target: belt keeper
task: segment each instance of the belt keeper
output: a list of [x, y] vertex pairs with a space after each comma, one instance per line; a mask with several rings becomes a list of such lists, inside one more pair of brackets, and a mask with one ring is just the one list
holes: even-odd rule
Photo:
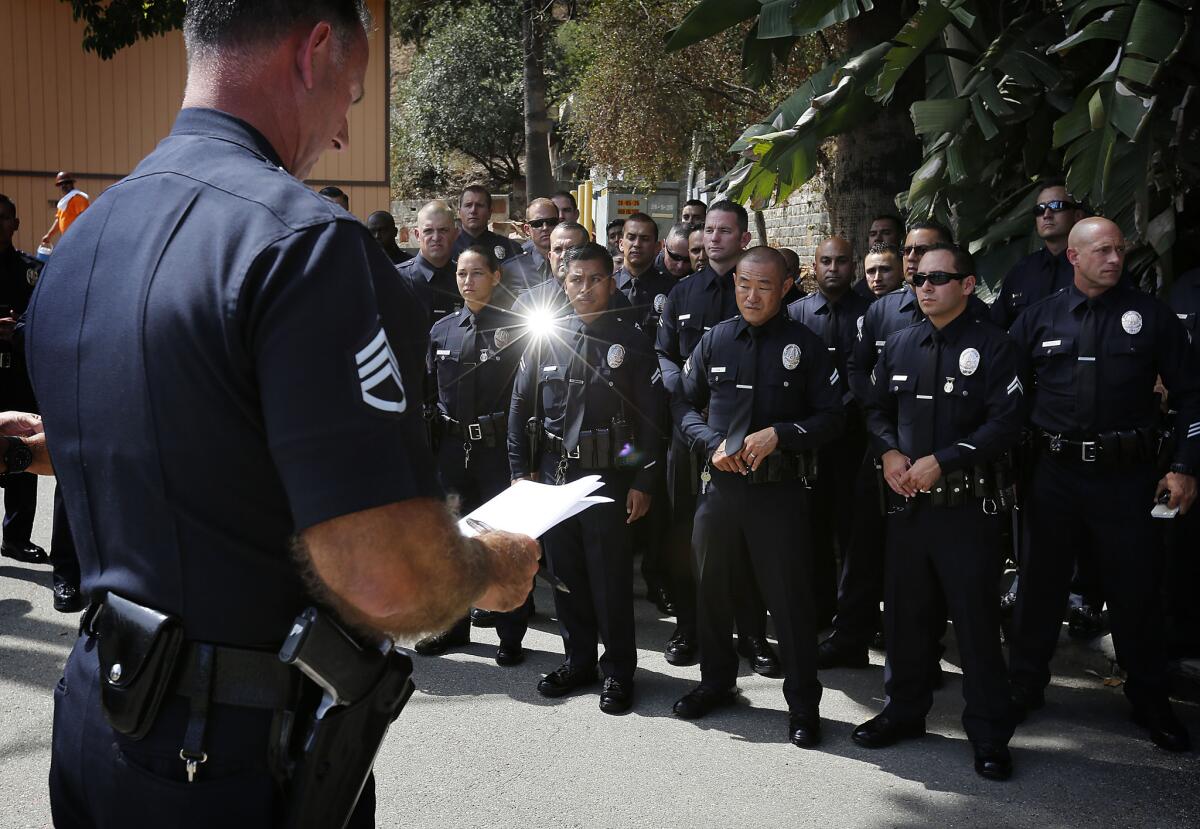
[[203, 750], [203, 744], [207, 723], [207, 716], [211, 697], [215, 658], [215, 647], [210, 644], [196, 644], [194, 648], [195, 659], [194, 684], [191, 697], [189, 717], [184, 739], [184, 744], [179, 753], [180, 759], [185, 762], [188, 783], [194, 783], [198, 765], [207, 762], [207, 755]]

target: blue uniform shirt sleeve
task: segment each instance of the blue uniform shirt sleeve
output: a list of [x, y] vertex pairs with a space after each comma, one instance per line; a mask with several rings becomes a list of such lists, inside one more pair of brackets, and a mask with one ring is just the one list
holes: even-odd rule
[[773, 424], [778, 436], [779, 448], [786, 451], [798, 452], [817, 448], [839, 436], [844, 428], [845, 413], [842, 397], [840, 377], [833, 360], [821, 341], [814, 334], [809, 338], [812, 342], [806, 350], [809, 358], [804, 360], [807, 376], [805, 386], [809, 416], [797, 421], [778, 422]]
[[684, 364], [679, 383], [671, 397], [673, 419], [689, 446], [693, 449], [699, 444], [706, 449], [706, 457], [711, 457], [724, 439], [724, 435], [710, 428], [702, 412], [707, 407], [711, 391], [708, 384], [707, 352], [711, 344], [711, 332], [706, 332]]
[[679, 294], [678, 290], [674, 289], [668, 294], [656, 331], [656, 351], [660, 368], [662, 372], [662, 382], [668, 394], [673, 395], [680, 385], [682, 356], [679, 352], [676, 311]]
[[1016, 445], [1020, 440], [1024, 409], [1023, 404], [1024, 388], [1019, 373], [1016, 345], [1007, 336], [997, 340], [990, 352], [987, 372], [985, 420], [964, 438], [933, 452], [944, 474], [996, 459], [1004, 452]]
[[[507, 443], [510, 473], [513, 480], [530, 474], [529, 459], [530, 446], [526, 425], [536, 409], [535, 395], [539, 393], [537, 381], [538, 366], [535, 357], [540, 351], [537, 347], [527, 348], [521, 358], [513, 388], [509, 413]], [[542, 428], [542, 424], [537, 424], [538, 428]]]
[[897, 425], [898, 407], [896, 396], [889, 391], [891, 371], [889, 353], [886, 349], [880, 356], [872, 371], [871, 393], [865, 400], [867, 426], [871, 436], [872, 452], [877, 458], [889, 451], [898, 450], [900, 445]]

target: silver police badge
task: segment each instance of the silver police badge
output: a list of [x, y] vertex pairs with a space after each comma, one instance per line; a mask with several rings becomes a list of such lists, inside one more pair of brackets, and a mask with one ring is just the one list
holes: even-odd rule
[[485, 348], [480, 351], [479, 359], [481, 363], [486, 362], [491, 359], [492, 355], [491, 350]]
[[856, 322], [858, 334], [860, 339], [862, 334], [865, 316], [861, 315], [857, 318]]
[[666, 294], [657, 294], [653, 301], [653, 306], [654, 312], [661, 315], [665, 307], [666, 298]]
[[978, 369], [980, 362], [980, 354], [975, 348], [967, 348], [961, 352], [958, 363], [960, 372], [965, 376], [971, 376]]
[[508, 346], [511, 340], [511, 335], [509, 329], [505, 328], [496, 329], [494, 333], [494, 343], [497, 350], [501, 350]]
[[794, 370], [799, 364], [801, 355], [801, 351], [798, 345], [794, 344], [789, 344], [783, 349], [782, 356], [782, 363], [786, 370]]
[[625, 348], [619, 344], [613, 344], [609, 349], [607, 353], [607, 364], [612, 369], [618, 368], [623, 364], [625, 357]]
[[1127, 334], [1134, 335], [1140, 332], [1142, 328], [1142, 317], [1139, 312], [1130, 310], [1124, 313], [1121, 318], [1121, 324], [1123, 329]]
[[31, 287], [35, 286], [39, 277], [39, 269], [31, 268], [26, 271], [26, 282]]
[[505, 248], [499, 244], [494, 247], [494, 254], [497, 259], [503, 261], [507, 252]]

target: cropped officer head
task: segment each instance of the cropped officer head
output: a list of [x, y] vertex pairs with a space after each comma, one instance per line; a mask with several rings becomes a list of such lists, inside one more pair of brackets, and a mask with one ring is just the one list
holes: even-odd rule
[[836, 299], [844, 294], [849, 288], [855, 273], [855, 263], [852, 246], [843, 238], [835, 236], [824, 239], [819, 243], [814, 260], [814, 269], [818, 289], [824, 296]]
[[921, 257], [918, 270], [913, 279], [914, 288], [923, 313], [939, 328], [956, 317], [965, 310], [969, 296], [973, 293], [976, 283], [975, 264], [970, 254], [960, 247], [946, 243], [936, 243]]
[[564, 255], [564, 266], [566, 270], [563, 287], [575, 313], [587, 322], [606, 311], [615, 286], [613, 276], [613, 261], [606, 248], [590, 242], [568, 249]]
[[550, 248], [547, 257], [550, 263], [551, 272], [561, 284], [565, 276], [563, 255], [568, 249], [585, 244], [588, 240], [588, 233], [584, 227], [574, 222], [558, 224], [551, 233], [550, 242]]
[[1087, 296], [1095, 296], [1115, 286], [1120, 280], [1123, 270], [1125, 251], [1125, 240], [1119, 227], [1110, 220], [1099, 217], [1092, 217], [1083, 220], [1074, 225], [1069, 235], [1067, 256], [1074, 269], [1076, 287]]
[[704, 244], [704, 230], [703, 226], [692, 225], [693, 228], [688, 238], [688, 249], [691, 262], [692, 271], [696, 272], [704, 268], [707, 263], [707, 255]]
[[420, 253], [425, 260], [438, 267], [444, 266], [451, 259], [453, 244], [458, 234], [452, 212], [446, 203], [438, 200], [426, 203], [418, 212], [416, 229]]
[[580, 215], [574, 195], [568, 191], [562, 190], [554, 193], [551, 198], [558, 209], [560, 220], [564, 222], [573, 222], [578, 223]]
[[752, 326], [759, 326], [767, 322], [779, 313], [783, 298], [792, 286], [793, 281], [787, 274], [787, 262], [777, 249], [766, 246], [756, 246], [746, 251], [739, 260], [735, 270], [734, 281], [736, 301], [742, 317]]
[[1041, 181], [1033, 211], [1036, 233], [1049, 247], [1056, 248], [1058, 253], [1067, 242], [1070, 232], [1077, 223], [1085, 218], [1083, 207], [1070, 196], [1063, 181], [1059, 180]]
[[726, 272], [737, 260], [742, 250], [750, 243], [751, 235], [748, 230], [748, 216], [744, 207], [731, 201], [722, 200], [709, 207], [704, 219], [704, 246], [708, 261], [718, 272]]
[[458, 215], [462, 228], [472, 236], [478, 236], [487, 230], [492, 212], [490, 192], [481, 185], [469, 185], [463, 191], [460, 197]]
[[902, 249], [904, 269], [904, 279], [911, 284], [913, 275], [917, 272], [921, 259], [926, 252], [935, 244], [953, 244], [953, 238], [949, 229], [939, 223], [931, 221], [920, 221], [912, 224], [909, 229]]
[[796, 282], [800, 279], [800, 259], [798, 254], [793, 250], [789, 248], [778, 248], [779, 252], [784, 258], [787, 264], [788, 268], [787, 274]]
[[899, 247], [903, 238], [903, 224], [899, 217], [892, 214], [880, 214], [872, 219], [868, 232], [868, 247], [877, 243], [889, 244]]
[[526, 221], [524, 225], [524, 231], [537, 249], [544, 257], [549, 250], [550, 236], [554, 228], [561, 220], [559, 209], [552, 199], [544, 198], [536, 198], [528, 206], [526, 212]]
[[341, 150], [349, 145], [347, 114], [349, 107], [363, 97], [368, 54], [369, 15], [362, 0], [188, 0], [183, 25], [188, 62], [188, 75], [183, 107], [208, 107], [228, 111], [254, 113], [251, 123], [262, 132], [281, 159], [286, 170], [298, 179], [306, 179], [324, 150]]
[[350, 203], [348, 195], [340, 188], [335, 186], [327, 186], [321, 188], [318, 192], [321, 196], [334, 203], [339, 205], [345, 210], [349, 211], [350, 207]]
[[626, 217], [621, 238], [621, 250], [623, 254], [625, 266], [630, 273], [640, 274], [652, 265], [659, 248], [659, 231], [656, 223], [648, 214], [638, 212]]
[[501, 272], [500, 263], [491, 247], [484, 245], [471, 245], [459, 255], [456, 266], [456, 278], [458, 290], [472, 314], [490, 303], [495, 288], [501, 280]]
[[15, 205], [6, 195], [0, 193], [0, 252], [7, 251], [13, 247], [12, 239], [20, 224]]
[[380, 245], [386, 249], [390, 249], [394, 246], [398, 231], [394, 218], [390, 212], [381, 210], [371, 213], [368, 217], [366, 225], [368, 230]]
[[692, 226], [686, 223], [681, 222], [673, 225], [663, 243], [664, 252], [663, 261], [668, 273], [677, 280], [692, 272], [690, 255], [688, 249], [688, 239]]
[[691, 224], [698, 224], [703, 225], [707, 210], [707, 205], [702, 201], [695, 199], [689, 199], [683, 205], [680, 218], [682, 223]]
[[898, 288], [903, 280], [903, 262], [901, 252], [897, 246], [881, 243], [874, 243], [864, 261], [864, 270], [868, 285], [873, 295], [879, 297]]
[[625, 220], [621, 218], [610, 220], [606, 226], [606, 237], [610, 254], [617, 252], [620, 248], [621, 238]]

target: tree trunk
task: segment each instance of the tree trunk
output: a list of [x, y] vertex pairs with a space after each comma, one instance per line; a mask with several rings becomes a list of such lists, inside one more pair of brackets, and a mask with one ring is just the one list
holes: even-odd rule
[[546, 83], [543, 70], [544, 52], [544, 31], [539, 8], [535, 0], [522, 0], [522, 38], [524, 58], [525, 158], [526, 190], [527, 203], [538, 197], [549, 196], [555, 188], [551, 170], [549, 146], [550, 121], [546, 109]]

